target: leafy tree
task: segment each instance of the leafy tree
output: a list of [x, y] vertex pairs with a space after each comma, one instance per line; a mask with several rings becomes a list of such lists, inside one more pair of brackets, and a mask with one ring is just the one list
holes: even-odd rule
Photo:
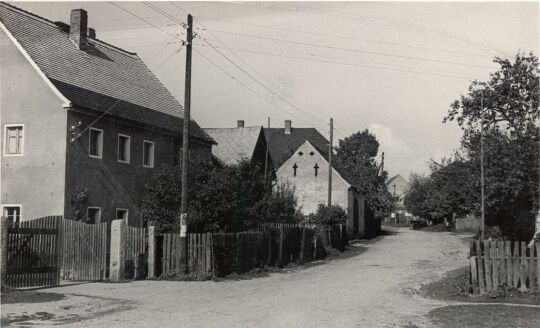
[[256, 222], [249, 222], [252, 227], [258, 222], [296, 223], [302, 221], [304, 218], [297, 206], [297, 199], [294, 192], [294, 188], [287, 184], [278, 184], [272, 191], [267, 193], [264, 198], [255, 204], [252, 209], [252, 217], [256, 218]]
[[[188, 211], [190, 231], [206, 232], [211, 231], [238, 231], [255, 226], [261, 221], [294, 222], [299, 219], [296, 207], [296, 200], [293, 189], [283, 187], [279, 187], [273, 190], [270, 181], [265, 181], [262, 170], [256, 165], [248, 161], [242, 161], [235, 165], [220, 165], [217, 161], [200, 158], [195, 158], [190, 162], [189, 201]], [[177, 232], [180, 203], [181, 189], [181, 166], [170, 167], [164, 166], [156, 174], [152, 182], [146, 186], [143, 202], [143, 214], [144, 220], [156, 226], [159, 232]]]
[[340, 167], [344, 171], [349, 173], [359, 187], [366, 191], [367, 204], [373, 212], [376, 218], [380, 219], [388, 215], [391, 211], [395, 201], [392, 196], [387, 190], [385, 183], [387, 178], [386, 171], [379, 175], [379, 169], [375, 159], [378, 152], [379, 144], [375, 136], [367, 130], [355, 133], [343, 139], [339, 140], [335, 155], [336, 163], [336, 167]]
[[540, 97], [538, 59], [533, 53], [529, 55], [518, 53], [512, 63], [509, 59], [495, 58], [494, 62], [500, 64], [500, 69], [491, 74], [488, 82], [472, 81], [467, 94], [451, 104], [449, 111], [443, 122], [456, 120], [464, 131], [461, 143], [461, 151], [468, 162], [474, 195], [480, 195], [480, 123], [484, 130], [484, 153], [486, 216], [487, 224], [499, 224], [506, 235], [526, 239], [528, 234], [532, 234], [534, 213], [538, 210], [539, 204], [539, 122], [540, 118], [539, 103]]

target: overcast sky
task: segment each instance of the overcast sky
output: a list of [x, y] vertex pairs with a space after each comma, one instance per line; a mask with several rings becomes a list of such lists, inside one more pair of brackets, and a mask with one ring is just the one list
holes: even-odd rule
[[269, 115], [272, 127], [282, 127], [285, 119], [292, 119], [293, 127], [315, 127], [327, 137], [329, 132], [328, 119], [334, 117], [337, 139], [366, 128], [375, 133], [385, 154], [385, 167], [391, 175], [400, 173], [407, 178], [410, 172], [425, 173], [430, 158], [440, 159], [458, 146], [461, 131], [455, 124], [441, 123], [452, 101], [465, 92], [472, 78], [484, 80], [498, 67], [492, 63], [493, 56], [512, 57], [518, 51], [539, 53], [539, 3], [535, 2], [482, 2], [478, 3], [436, 2], [180, 2], [116, 2], [77, 2], [51, 3], [19, 2], [15, 5], [50, 19], [69, 22], [69, 9], [85, 8], [89, 15], [89, 26], [96, 29], [98, 38], [138, 54], [165, 85], [183, 104], [185, 52], [180, 40], [185, 39], [185, 29], [179, 24], [186, 21], [186, 10], [195, 15], [195, 32], [201, 37], [194, 42], [192, 77], [192, 115], [202, 127], [234, 127], [238, 118], [246, 121], [246, 126], [265, 125]]

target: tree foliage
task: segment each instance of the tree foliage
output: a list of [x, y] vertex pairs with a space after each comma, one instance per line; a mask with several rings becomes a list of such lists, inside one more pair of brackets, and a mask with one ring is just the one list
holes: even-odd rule
[[405, 200], [406, 207], [414, 214], [426, 217], [447, 217], [452, 213], [462, 216], [468, 214], [479, 214], [481, 187], [480, 171], [482, 154], [480, 124], [483, 129], [483, 148], [486, 224], [491, 225], [499, 225], [507, 237], [526, 239], [531, 237], [534, 226], [534, 214], [539, 208], [539, 164], [540, 160], [539, 128], [540, 112], [538, 108], [540, 100], [538, 58], [531, 53], [529, 55], [518, 53], [512, 63], [509, 59], [495, 58], [494, 62], [500, 64], [500, 69], [491, 74], [488, 82], [472, 81], [467, 93], [451, 104], [449, 112], [442, 122], [456, 121], [463, 130], [460, 149], [452, 159], [432, 166], [429, 177], [414, 177]]
[[[241, 161], [235, 165], [222, 165], [216, 161], [202, 158], [193, 158], [190, 164], [190, 179], [188, 183], [188, 207], [189, 227], [190, 231], [206, 232], [225, 231], [239, 231], [254, 226], [263, 221], [295, 222], [298, 218], [296, 199], [292, 189], [284, 187], [273, 189], [270, 181], [265, 181], [261, 168], [248, 161]], [[155, 225], [159, 232], [173, 232], [178, 230], [178, 221], [181, 197], [181, 170], [180, 166], [170, 167], [164, 166], [156, 174], [152, 182], [146, 186], [143, 201], [143, 216], [145, 221]]]
[[344, 209], [340, 206], [336, 205], [328, 205], [324, 203], [319, 203], [317, 209], [315, 213], [310, 214], [308, 220], [313, 223], [325, 225], [346, 224], [347, 220], [347, 214]]
[[375, 136], [367, 130], [355, 133], [343, 139], [339, 140], [338, 145], [335, 150], [336, 167], [349, 174], [354, 180], [355, 184], [366, 191], [367, 204], [373, 212], [376, 218], [380, 219], [388, 215], [391, 211], [394, 205], [394, 200], [392, 196], [388, 191], [385, 184], [387, 177], [387, 173], [383, 172], [379, 176], [379, 168], [375, 159], [378, 153], [379, 144]]

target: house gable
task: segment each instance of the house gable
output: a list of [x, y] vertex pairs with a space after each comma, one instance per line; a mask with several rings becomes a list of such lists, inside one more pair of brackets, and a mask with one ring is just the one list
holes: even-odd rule
[[[328, 173], [329, 167], [327, 159], [308, 141], [305, 141], [281, 166], [277, 171], [277, 177], [279, 182], [291, 184], [295, 189], [299, 204], [302, 208], [304, 214], [312, 213], [316, 210], [318, 203], [327, 201], [328, 193]], [[332, 178], [332, 202], [346, 209], [348, 208], [348, 197], [351, 184], [344, 179], [335, 169], [333, 169]], [[315, 177], [315, 164], [317, 167], [317, 174]]]

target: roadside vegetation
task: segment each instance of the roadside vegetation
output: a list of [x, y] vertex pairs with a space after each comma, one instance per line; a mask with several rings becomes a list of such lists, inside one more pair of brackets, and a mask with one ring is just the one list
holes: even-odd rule
[[540, 97], [538, 59], [534, 54], [524, 54], [518, 53], [512, 63], [509, 59], [495, 58], [494, 62], [500, 65], [500, 69], [492, 74], [487, 82], [472, 81], [467, 93], [451, 104], [449, 112], [442, 122], [456, 121], [463, 131], [459, 149], [450, 157], [438, 162], [432, 161], [429, 174], [424, 176], [412, 175], [409, 190], [404, 199], [405, 206], [412, 214], [437, 223], [468, 215], [480, 216], [481, 202], [481, 182], [480, 178], [481, 144], [480, 125], [483, 121], [483, 143], [486, 225], [491, 226], [499, 226], [503, 236], [509, 239], [520, 240], [530, 240], [534, 232], [534, 216], [539, 206], [539, 125], [540, 121], [539, 102]]
[[[235, 165], [223, 165], [213, 158], [193, 158], [190, 162], [190, 180], [187, 185], [190, 190], [189, 217], [190, 231], [203, 232], [225, 232], [246, 230], [260, 222], [297, 223], [303, 218], [297, 206], [297, 201], [292, 188], [286, 185], [279, 185], [273, 188], [270, 179], [265, 180], [262, 169], [251, 162], [244, 160]], [[145, 221], [155, 225], [159, 233], [169, 233], [178, 231], [178, 221], [181, 196], [181, 166], [172, 167], [164, 166], [156, 174], [152, 182], [146, 186], [143, 202], [143, 216]]]

